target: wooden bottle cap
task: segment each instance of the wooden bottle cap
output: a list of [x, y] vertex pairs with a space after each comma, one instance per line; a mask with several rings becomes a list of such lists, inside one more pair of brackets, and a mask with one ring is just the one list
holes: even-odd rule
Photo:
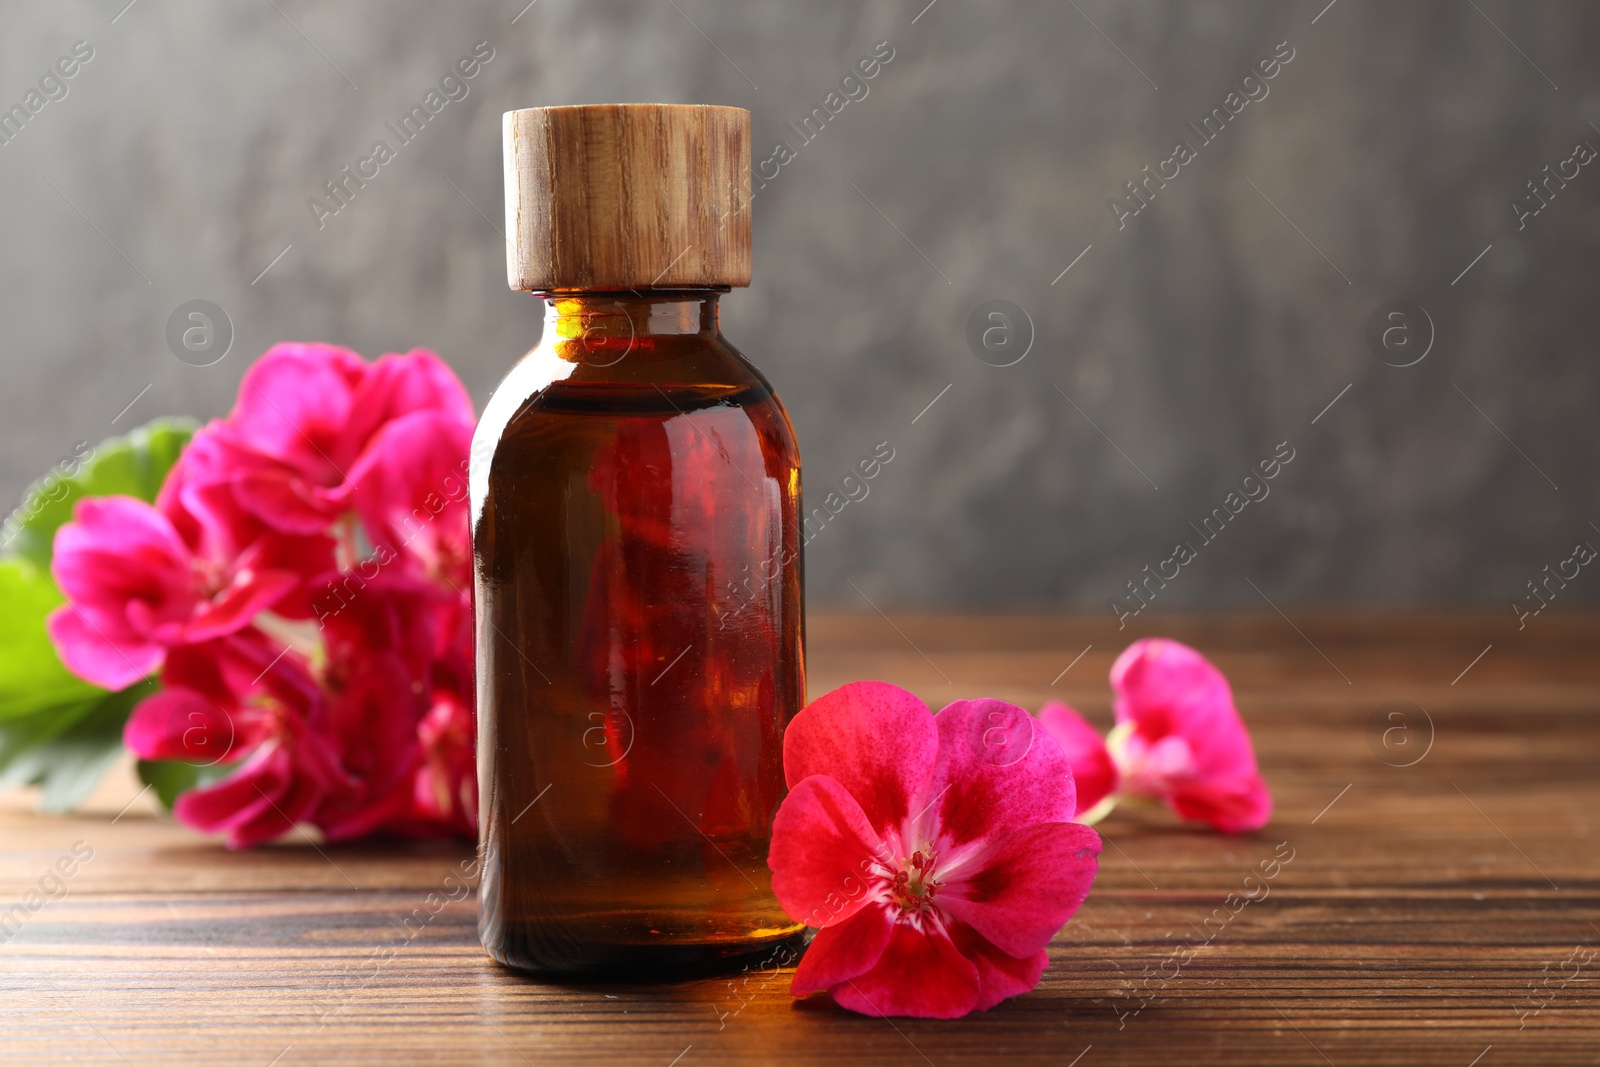
[[750, 279], [750, 113], [743, 108], [705, 105], [609, 104], [521, 109], [504, 114], [504, 142], [508, 279], [511, 289], [530, 291], [748, 286]]

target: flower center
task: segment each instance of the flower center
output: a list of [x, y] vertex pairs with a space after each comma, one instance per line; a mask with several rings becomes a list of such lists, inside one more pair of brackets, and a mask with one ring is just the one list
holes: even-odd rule
[[1122, 783], [1120, 791], [1129, 796], [1161, 797], [1172, 791], [1173, 784], [1193, 775], [1195, 770], [1193, 753], [1187, 741], [1176, 735], [1164, 736], [1153, 744], [1137, 732], [1136, 723], [1124, 722], [1115, 727], [1107, 737], [1107, 747], [1118, 769]]
[[902, 914], [922, 912], [930, 907], [932, 899], [943, 883], [933, 877], [937, 853], [929, 846], [914, 852], [910, 858], [903, 861], [903, 867], [893, 878], [893, 899]]
[[[229, 584], [225, 566], [214, 560], [203, 559], [197, 556], [189, 561], [193, 584], [197, 597], [202, 600], [210, 600], [223, 591]], [[243, 581], [248, 582], [250, 575], [245, 571]]]

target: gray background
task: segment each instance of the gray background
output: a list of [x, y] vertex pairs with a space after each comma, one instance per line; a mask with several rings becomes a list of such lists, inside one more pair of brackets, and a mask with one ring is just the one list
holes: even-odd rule
[[[277, 339], [333, 340], [370, 355], [424, 345], [444, 354], [481, 403], [540, 330], [537, 300], [505, 288], [499, 115], [510, 107], [623, 100], [733, 103], [753, 110], [758, 159], [883, 39], [896, 58], [756, 200], [755, 285], [724, 299], [724, 330], [775, 382], [799, 430], [811, 499], [883, 439], [897, 451], [864, 500], [850, 505], [813, 543], [807, 562], [814, 605], [1066, 609], [1100, 612], [1141, 568], [1157, 561], [1283, 440], [1296, 459], [1159, 597], [1166, 609], [1296, 606], [1486, 606], [1500, 611], [1595, 528], [1600, 163], [1587, 167], [1518, 233], [1510, 201], [1581, 139], [1600, 147], [1600, 7], [1500, 0], [1110, 3], [714, 3], [710, 0], [387, 2], [87, 0], [0, 7], [0, 103], [9, 108], [79, 38], [96, 56], [0, 155], [1, 495], [13, 507], [27, 482], [73, 449], [162, 413], [223, 414], [248, 361]], [[480, 39], [496, 52], [463, 101], [452, 103], [320, 232], [305, 202], [369, 146]], [[1106, 202], [1176, 142], [1282, 40], [1296, 56], [1229, 128], [1120, 231]], [[1364, 339], [1369, 314], [1397, 296], [1421, 302], [1438, 332], [1427, 358], [1404, 370], [1381, 364]], [[221, 304], [237, 330], [231, 354], [208, 369], [180, 363], [163, 339], [169, 312], [194, 297]], [[991, 297], [1024, 306], [1037, 335], [1023, 362], [1000, 369], [976, 360], [963, 335], [969, 313]], [[1584, 571], [1557, 606], [1600, 600], [1600, 577]]]

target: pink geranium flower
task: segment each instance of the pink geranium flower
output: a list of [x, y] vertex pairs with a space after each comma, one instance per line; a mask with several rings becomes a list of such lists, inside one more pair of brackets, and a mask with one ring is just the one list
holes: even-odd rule
[[160, 669], [163, 688], [134, 709], [123, 740], [140, 758], [202, 765], [211, 783], [182, 793], [173, 807], [176, 818], [203, 831], [225, 833], [231, 848], [258, 844], [310, 823], [334, 841], [387, 831], [419, 836], [475, 830], [472, 614], [466, 468], [474, 417], [467, 391], [440, 358], [421, 349], [368, 363], [349, 349], [319, 344], [276, 345], [246, 372], [233, 413], [200, 429], [169, 473], [153, 506], [128, 498], [87, 499], [57, 534], [53, 569], [68, 602], [49, 621], [63, 662], [89, 681], [119, 689]]
[[1059, 701], [1051, 701], [1040, 710], [1038, 718], [1062, 750], [1072, 768], [1076, 789], [1076, 802], [1079, 815], [1092, 811], [1114, 793], [1121, 776], [1103, 737], [1071, 707]]
[[410, 569], [432, 580], [462, 588], [471, 584], [472, 553], [468, 515], [467, 463], [474, 423], [440, 411], [420, 411], [395, 419], [371, 438], [370, 446], [351, 473], [353, 485], [352, 501], [372, 539], [397, 553]]
[[776, 816], [769, 857], [774, 892], [788, 914], [820, 930], [800, 965], [791, 988], [796, 995], [826, 990], [840, 1006], [867, 1014], [951, 1018], [987, 1008], [1035, 987], [1048, 961], [1045, 946], [1084, 901], [1096, 871], [1100, 845], [1097, 833], [1072, 821], [1076, 802], [1071, 769], [1059, 747], [1025, 710], [997, 700], [956, 701], [935, 715], [911, 693], [882, 682], [859, 682], [842, 687], [811, 703], [792, 721], [784, 737], [785, 776], [791, 790]]
[[204, 831], [226, 833], [229, 846], [239, 849], [274, 839], [310, 817], [327, 795], [340, 787], [342, 776], [323, 730], [323, 698], [299, 656], [281, 654], [261, 633], [253, 630], [208, 644], [186, 646], [170, 655], [162, 675], [163, 689], [139, 703], [124, 728], [124, 742], [141, 759], [177, 759], [203, 766], [230, 765], [235, 769], [221, 782], [181, 794], [173, 812], [184, 823]]
[[475, 832], [478, 799], [475, 772], [475, 722], [471, 700], [448, 690], [439, 690], [429, 711], [416, 730], [423, 748], [424, 758], [415, 775], [413, 783], [413, 807], [418, 816], [468, 836]]
[[317, 662], [252, 628], [218, 641], [174, 649], [162, 674], [163, 689], [138, 704], [124, 731], [125, 744], [141, 758], [177, 760], [231, 771], [223, 781], [182, 795], [173, 811], [180, 820], [203, 831], [227, 833], [229, 847], [245, 847], [277, 837], [302, 822], [316, 825], [329, 840], [348, 840], [387, 830], [422, 836], [454, 831], [470, 835], [475, 827], [476, 789], [472, 771], [473, 721], [462, 693], [470, 693], [470, 677], [447, 651], [432, 659], [453, 619], [445, 592], [407, 578], [379, 578], [331, 622]]
[[179, 510], [172, 513], [130, 497], [84, 498], [74, 509], [74, 519], [57, 530], [51, 572], [69, 602], [52, 612], [46, 625], [64, 663], [82, 678], [114, 691], [127, 687], [158, 669], [170, 648], [231, 634], [302, 586], [302, 575], [332, 565], [332, 542], [326, 538], [284, 536], [262, 531], [245, 545], [221, 538]]
[[323, 633], [326, 662], [318, 678], [326, 695], [326, 731], [331, 735], [342, 774], [341, 785], [320, 804], [313, 819], [332, 840], [352, 839], [408, 821], [413, 813], [414, 780], [423, 756], [419, 727], [433, 699], [432, 668], [441, 650], [441, 631], [461, 602], [451, 591], [398, 574], [381, 573], [355, 591], [344, 609], [324, 619]]
[[1171, 639], [1147, 638], [1132, 643], [1116, 660], [1110, 674], [1117, 725], [1103, 742], [1073, 709], [1057, 702], [1041, 710], [1040, 721], [1068, 754], [1080, 781], [1094, 781], [1095, 789], [1079, 791], [1079, 818], [1094, 823], [1121, 798], [1143, 798], [1163, 802], [1182, 818], [1205, 822], [1224, 832], [1237, 833], [1260, 829], [1271, 818], [1272, 798], [1258, 768], [1250, 737], [1236, 709], [1227, 679], [1200, 652]]
[[275, 528], [296, 533], [320, 533], [353, 507], [354, 473], [374, 438], [390, 422], [417, 411], [435, 411], [470, 429], [475, 422], [470, 400], [459, 380], [435, 354], [419, 349], [404, 355], [389, 354], [369, 365], [354, 351], [333, 345], [285, 343], [272, 347], [245, 373], [234, 410], [212, 438], [190, 445], [201, 480], [227, 480], [240, 506]]

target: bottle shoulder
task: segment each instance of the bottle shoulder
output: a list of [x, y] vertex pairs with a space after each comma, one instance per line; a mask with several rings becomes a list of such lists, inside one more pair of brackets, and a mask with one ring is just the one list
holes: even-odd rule
[[798, 466], [799, 454], [791, 422], [769, 381], [738, 349], [717, 334], [651, 336], [575, 354], [573, 341], [539, 344], [514, 365], [492, 395], [477, 426], [472, 444], [470, 481], [476, 501], [486, 488], [490, 469], [503, 441], [536, 435], [560, 420], [589, 417], [611, 419], [626, 416], [667, 419], [689, 417], [708, 409], [739, 409], [787, 466]]
[[719, 335], [669, 335], [635, 338], [585, 351], [575, 342], [540, 343], [513, 366], [492, 394], [479, 425], [479, 436], [500, 435], [515, 422], [545, 412], [646, 414], [711, 406], [774, 407], [787, 418], [770, 382], [743, 353]]

